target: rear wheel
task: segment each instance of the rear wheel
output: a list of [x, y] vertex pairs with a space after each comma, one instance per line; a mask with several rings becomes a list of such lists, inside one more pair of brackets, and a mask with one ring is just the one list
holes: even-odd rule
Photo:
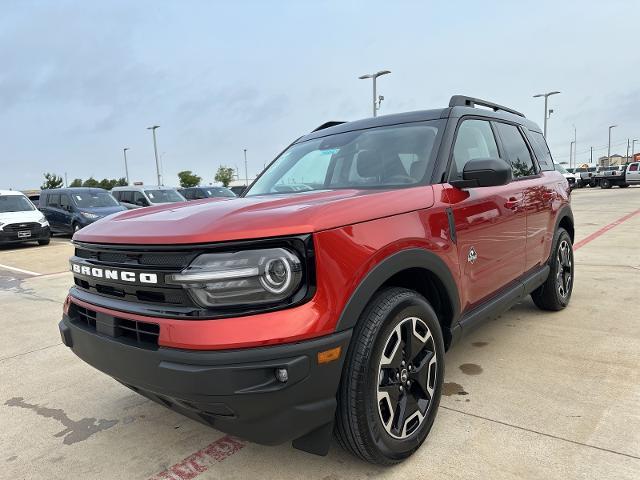
[[377, 294], [366, 308], [358, 324], [346, 359], [345, 368], [338, 394], [338, 408], [336, 418], [336, 436], [343, 447], [368, 462], [388, 465], [400, 462], [416, 451], [426, 438], [433, 424], [439, 404], [444, 373], [444, 344], [440, 324], [434, 311], [427, 301], [415, 291], [401, 288], [390, 288]]
[[569, 235], [565, 229], [559, 228], [557, 232], [553, 251], [549, 262], [550, 271], [549, 275], [545, 283], [532, 292], [531, 296], [536, 306], [543, 310], [557, 311], [565, 308], [569, 303], [572, 291], [574, 280], [574, 266], [573, 249], [571, 239]]
[[600, 183], [600, 187], [603, 189], [609, 189], [612, 187], [611, 182], [607, 179], [602, 179]]

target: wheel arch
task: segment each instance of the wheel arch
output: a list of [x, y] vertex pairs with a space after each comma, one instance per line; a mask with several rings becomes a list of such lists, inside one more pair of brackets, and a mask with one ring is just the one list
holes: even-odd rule
[[572, 243], [574, 242], [575, 234], [573, 215], [570, 206], [566, 205], [558, 212], [554, 232], [559, 228], [564, 228], [568, 232], [571, 239]]
[[429, 301], [438, 315], [442, 327], [446, 349], [452, 344], [453, 330], [459, 319], [460, 305], [457, 285], [451, 272], [443, 260], [434, 253], [423, 249], [415, 248], [400, 251], [389, 256], [369, 271], [351, 296], [343, 310], [336, 326], [337, 331], [353, 328], [357, 323], [363, 311], [376, 292], [385, 287], [403, 287], [417, 291]]

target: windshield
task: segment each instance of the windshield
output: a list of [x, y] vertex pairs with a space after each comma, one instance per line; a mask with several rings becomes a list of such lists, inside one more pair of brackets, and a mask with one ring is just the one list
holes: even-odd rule
[[118, 202], [107, 192], [81, 192], [77, 193], [75, 192], [71, 195], [76, 206], [80, 208], [95, 208], [119, 206]]
[[32, 211], [36, 209], [31, 202], [23, 195], [2, 195], [0, 198], [0, 213], [10, 212]]
[[236, 197], [236, 195], [230, 190], [226, 188], [206, 188], [204, 189], [203, 189], [205, 196], [209, 198], [212, 197]]
[[558, 164], [555, 164], [555, 170], [563, 174], [567, 174], [568, 173], [566, 169], [562, 166]]
[[307, 141], [290, 147], [274, 162], [268, 168], [245, 195], [248, 196], [279, 193], [295, 193], [318, 190], [352, 188], [391, 188], [418, 184], [423, 180], [429, 164], [435, 155], [438, 135], [442, 122], [438, 121], [422, 122], [341, 133]]
[[145, 190], [146, 195], [152, 203], [169, 203], [180, 202], [185, 201], [184, 197], [174, 190], [168, 189], [166, 190]]

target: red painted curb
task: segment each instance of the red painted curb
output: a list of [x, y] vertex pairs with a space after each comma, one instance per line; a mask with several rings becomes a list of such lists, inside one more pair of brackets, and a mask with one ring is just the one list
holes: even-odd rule
[[573, 249], [576, 250], [599, 237], [608, 231], [628, 220], [637, 214], [640, 213], [640, 209], [637, 210], [626, 215], [605, 226], [581, 240], [574, 244]]

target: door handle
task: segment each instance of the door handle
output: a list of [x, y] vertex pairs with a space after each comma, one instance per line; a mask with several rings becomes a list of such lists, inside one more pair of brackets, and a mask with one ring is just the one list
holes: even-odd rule
[[515, 210], [519, 206], [519, 202], [517, 198], [515, 197], [511, 197], [505, 202], [504, 206], [505, 208]]

